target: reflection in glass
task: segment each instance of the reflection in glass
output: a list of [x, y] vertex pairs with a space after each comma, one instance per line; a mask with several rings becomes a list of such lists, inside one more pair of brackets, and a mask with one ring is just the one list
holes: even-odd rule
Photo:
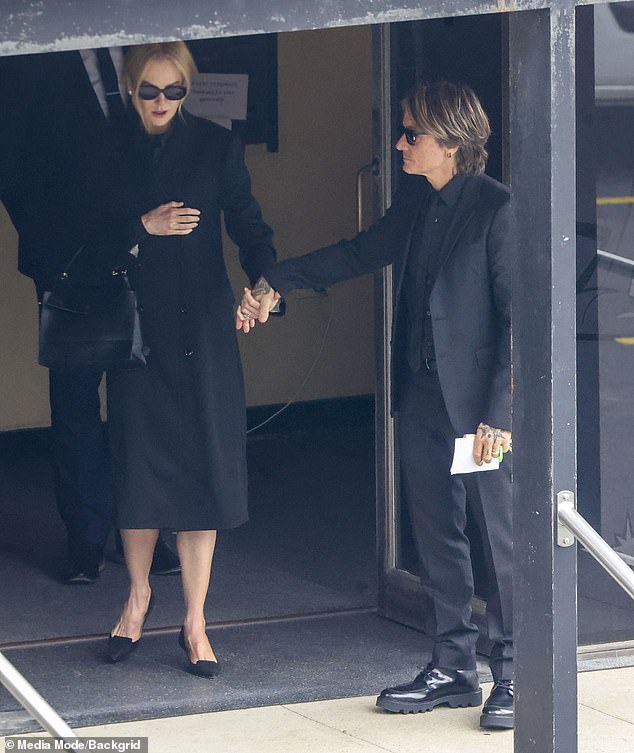
[[[595, 369], [598, 395], [597, 437], [588, 437], [587, 442], [596, 444], [598, 455], [594, 462], [593, 478], [580, 479], [579, 498], [588, 509], [582, 512], [627, 563], [634, 566], [634, 470], [632, 440], [634, 413], [634, 145], [630, 134], [634, 133], [634, 2], [595, 6], [595, 107], [588, 122], [577, 124], [581, 130], [591, 122], [591, 135], [584, 148], [591, 149], [596, 171], [596, 255], [579, 265], [577, 306], [579, 369]], [[634, 604], [587, 553], [579, 548], [579, 624], [580, 644], [634, 639]], [[584, 486], [598, 493], [595, 499], [584, 499]], [[580, 428], [586, 410], [592, 409], [579, 403]], [[581, 152], [577, 169], [587, 164], [587, 156]], [[580, 430], [580, 458], [583, 454], [584, 433]], [[580, 386], [589, 375], [579, 372]], [[583, 222], [579, 231], [583, 235]]]

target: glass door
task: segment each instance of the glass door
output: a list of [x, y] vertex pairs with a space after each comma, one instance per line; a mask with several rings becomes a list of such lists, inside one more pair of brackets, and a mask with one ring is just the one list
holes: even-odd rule
[[[631, 434], [634, 404], [634, 149], [630, 135], [634, 128], [634, 1], [578, 9], [577, 96], [577, 257], [578, 509], [629, 566], [634, 567], [634, 470]], [[493, 130], [487, 174], [505, 182], [508, 129], [506, 99], [506, 22], [496, 14], [399, 23], [375, 29], [375, 154], [379, 155], [383, 171], [377, 185], [377, 216], [384, 211], [399, 181], [400, 165], [393, 148], [400, 119], [400, 100], [417, 79], [457, 79], [473, 85], [492, 121]], [[375, 301], [377, 369], [377, 514], [379, 577], [379, 612], [384, 616], [424, 630], [427, 612], [407, 512], [399, 490], [398, 455], [389, 403], [393, 279], [389, 269], [377, 276]], [[634, 604], [581, 546], [578, 565], [579, 641], [582, 653], [613, 651], [634, 653]], [[484, 600], [487, 592], [477, 531], [468, 527], [476, 586], [473, 617], [483, 631]]]
[[[581, 513], [630, 567], [634, 567], [634, 472], [631, 431], [634, 414], [634, 163], [634, 145], [628, 136], [634, 130], [634, 2], [577, 8], [577, 264], [578, 462], [578, 505]], [[579, 641], [583, 654], [597, 650], [605, 651], [607, 642], [622, 652], [634, 653], [634, 603], [581, 546], [578, 553]]]
[[[380, 156], [382, 170], [377, 189], [377, 216], [383, 212], [397, 186], [401, 170], [400, 160], [394, 148], [401, 119], [400, 100], [418, 80], [450, 79], [469, 83], [478, 93], [492, 122], [493, 135], [489, 143], [489, 160], [487, 173], [501, 181], [504, 176], [505, 101], [503, 94], [503, 55], [504, 21], [497, 15], [482, 15], [392, 24], [375, 30], [375, 153]], [[377, 472], [379, 579], [379, 613], [389, 618], [425, 630], [428, 609], [421, 585], [418, 559], [411, 533], [407, 510], [400, 495], [398, 472], [398, 450], [394, 437], [394, 420], [390, 413], [390, 346], [394, 284], [390, 268], [377, 276], [375, 302], [376, 317], [377, 387]], [[480, 542], [475, 525], [468, 525], [477, 596], [474, 600], [474, 619], [482, 628], [484, 617], [484, 598], [487, 592]], [[486, 652], [486, 641], [480, 648]]]

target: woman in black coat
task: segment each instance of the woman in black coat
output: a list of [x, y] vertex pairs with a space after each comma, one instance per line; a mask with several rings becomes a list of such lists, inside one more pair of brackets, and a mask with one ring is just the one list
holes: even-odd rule
[[128, 248], [135, 246], [138, 301], [144, 342], [150, 350], [146, 369], [110, 374], [108, 384], [109, 423], [113, 458], [115, 499], [131, 586], [129, 598], [109, 639], [110, 660], [124, 660], [138, 644], [152, 600], [148, 574], [159, 529], [176, 530], [186, 610], [179, 643], [188, 655], [190, 672], [211, 677], [219, 671], [216, 657], [206, 635], [204, 611], [217, 530], [239, 526], [247, 520], [246, 425], [243, 379], [233, 320], [233, 295], [223, 260], [220, 217], [222, 210], [228, 234], [239, 247], [241, 263], [252, 283], [275, 258], [271, 229], [263, 222], [259, 206], [252, 195], [241, 143], [230, 131], [181, 110], [196, 67], [184, 42], [137, 46], [127, 55], [124, 76], [137, 119], [129, 147], [135, 192], [141, 199], [141, 209], [122, 225]]

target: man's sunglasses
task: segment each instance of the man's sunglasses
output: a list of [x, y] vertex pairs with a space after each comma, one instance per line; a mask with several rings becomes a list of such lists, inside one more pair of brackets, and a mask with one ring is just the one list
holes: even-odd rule
[[415, 131], [413, 129], [402, 127], [401, 130], [401, 134], [404, 135], [407, 142], [410, 146], [416, 145], [418, 138], [424, 135], [423, 133]]
[[160, 94], [163, 94], [167, 100], [174, 101], [182, 100], [187, 94], [187, 87], [179, 84], [171, 84], [162, 89], [154, 85], [147, 83], [142, 83], [138, 90], [138, 96], [140, 100], [150, 101], [158, 98]]

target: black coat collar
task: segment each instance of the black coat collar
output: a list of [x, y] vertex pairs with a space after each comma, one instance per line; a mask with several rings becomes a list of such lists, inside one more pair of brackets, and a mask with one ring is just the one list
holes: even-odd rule
[[139, 117], [135, 114], [130, 116], [130, 131], [128, 160], [132, 168], [136, 183], [146, 196], [146, 205], [153, 207], [170, 200], [181, 200], [176, 196], [187, 187], [179, 184], [185, 181], [195, 155], [191, 148], [194, 125], [188, 115], [184, 112], [184, 117], [177, 113], [170, 131], [163, 139], [162, 143], [157, 143], [161, 153], [157, 162], [153, 165], [151, 138], [144, 133]]

